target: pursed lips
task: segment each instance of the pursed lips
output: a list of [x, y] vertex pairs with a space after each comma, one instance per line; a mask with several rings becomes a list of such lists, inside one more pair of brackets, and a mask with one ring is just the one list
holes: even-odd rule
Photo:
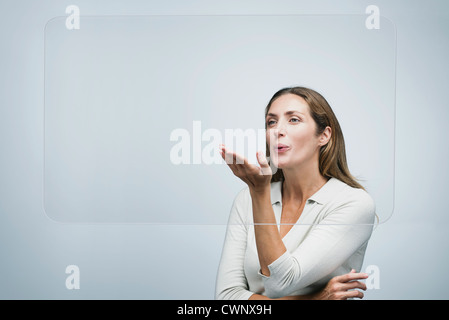
[[284, 152], [289, 150], [290, 148], [289, 146], [282, 144], [278, 144], [275, 149], [276, 150], [279, 152]]

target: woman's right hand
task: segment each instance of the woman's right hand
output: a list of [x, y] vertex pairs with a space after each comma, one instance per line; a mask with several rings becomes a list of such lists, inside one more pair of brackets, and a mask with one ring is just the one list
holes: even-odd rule
[[350, 273], [335, 277], [330, 280], [325, 287], [325, 288], [315, 294], [312, 295], [312, 299], [317, 300], [345, 300], [349, 298], [363, 298], [364, 296], [363, 292], [354, 289], [366, 290], [366, 285], [362, 282], [357, 280], [367, 279], [369, 275], [365, 273], [356, 273], [353, 268]]

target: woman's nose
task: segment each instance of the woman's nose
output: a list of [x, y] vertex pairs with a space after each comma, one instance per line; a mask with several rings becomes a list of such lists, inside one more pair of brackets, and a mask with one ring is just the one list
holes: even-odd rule
[[277, 131], [278, 136], [285, 136], [286, 132], [285, 125], [281, 124], [280, 123], [277, 129], [278, 133]]

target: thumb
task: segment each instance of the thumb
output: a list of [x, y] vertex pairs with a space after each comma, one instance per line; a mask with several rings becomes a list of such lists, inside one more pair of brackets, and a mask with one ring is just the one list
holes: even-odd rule
[[257, 159], [261, 167], [269, 167], [269, 165], [267, 159], [262, 151], [258, 151], [257, 154]]
[[257, 152], [257, 160], [261, 167], [261, 174], [266, 175], [271, 175], [271, 169], [268, 163], [268, 161], [263, 152], [262, 151], [258, 151], [260, 152]]

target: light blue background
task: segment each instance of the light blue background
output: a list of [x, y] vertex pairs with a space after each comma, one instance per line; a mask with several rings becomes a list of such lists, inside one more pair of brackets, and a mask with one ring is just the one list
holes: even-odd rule
[[[201, 14], [331, 14], [364, 13], [367, 5], [378, 5], [381, 14], [395, 23], [397, 30], [396, 124], [395, 165], [395, 207], [391, 219], [376, 228], [368, 247], [364, 265], [378, 265], [381, 273], [380, 289], [367, 291], [365, 299], [447, 299], [449, 295], [447, 270], [449, 266], [447, 229], [449, 220], [444, 202], [444, 193], [448, 172], [444, 165], [448, 155], [447, 147], [448, 137], [444, 121], [449, 116], [444, 95], [448, 88], [447, 73], [449, 6], [443, 1], [338, 1], [253, 1], [95, 1], [62, 2], [58, 1], [17, 1], [13, 4], [1, 2], [0, 36], [2, 40], [0, 101], [0, 254], [2, 258], [0, 277], [0, 298], [76, 299], [80, 298], [213, 299], [216, 272], [226, 227], [221, 225], [70, 224], [53, 222], [44, 213], [42, 204], [43, 186], [43, 150], [44, 54], [43, 29], [48, 19], [65, 14], [66, 5], [77, 4], [83, 14]], [[71, 264], [78, 265], [81, 272], [81, 290], [67, 290], [65, 286], [65, 267]]]

